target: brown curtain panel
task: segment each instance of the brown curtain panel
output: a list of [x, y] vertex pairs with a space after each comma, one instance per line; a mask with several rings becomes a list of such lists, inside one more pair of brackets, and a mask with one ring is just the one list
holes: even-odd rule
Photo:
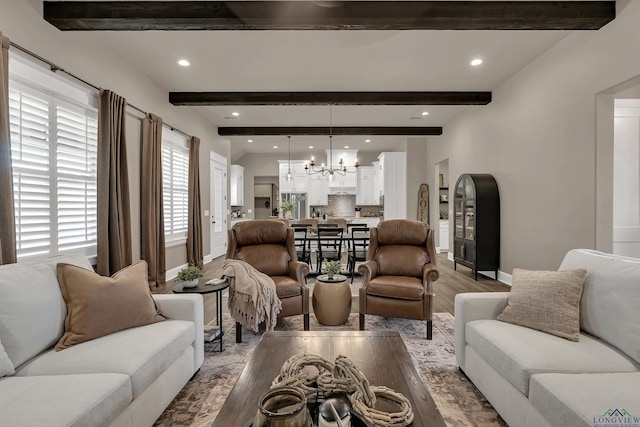
[[200, 139], [192, 136], [190, 139], [189, 154], [189, 175], [188, 222], [187, 249], [187, 258], [189, 265], [197, 266], [203, 268], [202, 220], [201, 213], [201, 202], [199, 172], [199, 161]]
[[165, 285], [166, 264], [163, 203], [162, 172], [162, 118], [148, 112], [143, 120], [141, 152], [141, 200], [141, 258], [147, 262], [149, 286], [154, 287]]
[[0, 203], [0, 264], [7, 264], [17, 262], [16, 251], [16, 242], [14, 208], [13, 187], [11, 160], [11, 146], [10, 135], [8, 79], [9, 75], [8, 52], [10, 45], [9, 39], [3, 36], [0, 31], [0, 152], [0, 193], [3, 199]]
[[98, 241], [97, 250], [98, 259], [97, 272], [102, 275], [109, 276], [126, 266], [131, 265], [132, 259], [130, 204], [127, 158], [126, 151], [126, 99], [108, 90], [100, 90], [99, 102], [97, 190], [97, 218], [98, 224], [97, 237]]

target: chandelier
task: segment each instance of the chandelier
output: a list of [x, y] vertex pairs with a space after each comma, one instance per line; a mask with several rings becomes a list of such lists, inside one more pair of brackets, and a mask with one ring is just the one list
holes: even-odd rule
[[328, 175], [330, 180], [332, 180], [336, 174], [343, 176], [349, 173], [356, 173], [359, 166], [357, 158], [354, 165], [351, 169], [340, 157], [337, 168], [333, 168], [333, 154], [332, 141], [333, 137], [332, 132], [332, 106], [330, 103], [330, 113], [329, 142], [330, 146], [329, 150], [328, 161], [329, 167], [326, 167], [324, 163], [318, 168], [315, 163], [313, 155], [309, 162], [305, 164], [305, 172], [309, 175], [321, 174], [323, 177]]

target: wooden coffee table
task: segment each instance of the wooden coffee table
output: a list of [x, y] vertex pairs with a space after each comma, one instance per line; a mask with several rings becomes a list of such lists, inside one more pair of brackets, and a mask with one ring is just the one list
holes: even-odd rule
[[319, 355], [332, 362], [339, 353], [349, 357], [373, 385], [384, 385], [402, 393], [410, 400], [414, 414], [413, 426], [446, 426], [429, 393], [425, 387], [398, 332], [356, 331], [273, 331], [264, 334], [216, 418], [213, 427], [242, 426], [256, 415], [259, 397], [270, 388], [271, 383], [278, 374], [283, 363], [294, 354], [307, 353]]

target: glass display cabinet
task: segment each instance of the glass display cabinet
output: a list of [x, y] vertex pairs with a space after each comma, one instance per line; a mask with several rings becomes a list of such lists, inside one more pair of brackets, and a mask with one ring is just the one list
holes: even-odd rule
[[455, 187], [454, 198], [454, 270], [460, 264], [473, 270], [477, 281], [479, 271], [494, 271], [497, 278], [499, 268], [500, 246], [500, 201], [497, 183], [491, 174], [463, 174], [458, 179]]

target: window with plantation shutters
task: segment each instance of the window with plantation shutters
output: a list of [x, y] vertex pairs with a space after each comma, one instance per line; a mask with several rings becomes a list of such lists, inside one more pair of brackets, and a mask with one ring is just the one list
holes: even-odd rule
[[65, 254], [77, 254], [94, 255], [96, 251], [96, 220], [97, 112], [90, 107], [67, 102], [50, 93], [42, 91], [14, 82], [10, 82], [9, 100], [12, 165], [13, 172], [17, 251], [19, 258]]
[[163, 128], [162, 144], [163, 200], [165, 239], [167, 245], [182, 243], [186, 242], [188, 222], [188, 179], [189, 157], [186, 138]]

